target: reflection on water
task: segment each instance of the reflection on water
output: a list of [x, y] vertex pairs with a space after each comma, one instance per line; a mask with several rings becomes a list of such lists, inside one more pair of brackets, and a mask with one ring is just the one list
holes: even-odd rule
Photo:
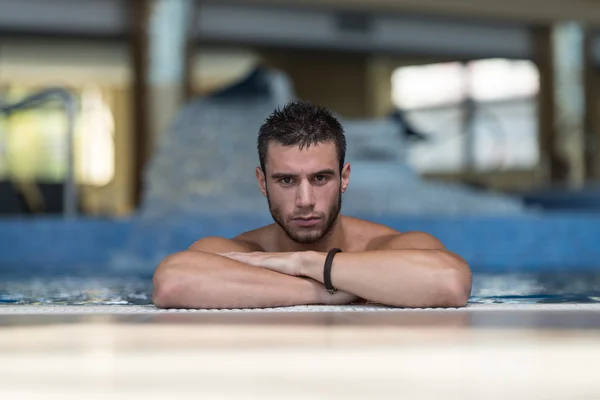
[[[0, 304], [37, 304], [82, 305], [88, 304], [105, 305], [151, 305], [152, 283], [150, 279], [141, 279], [136, 277], [120, 278], [45, 278], [0, 280]], [[487, 275], [475, 274], [471, 299], [472, 303], [600, 303], [600, 272], [588, 273], [505, 274]]]
[[0, 304], [39, 304], [78, 305], [90, 304], [105, 305], [146, 305], [151, 303], [152, 284], [150, 280], [144, 280], [137, 278], [45, 278], [43, 279], [27, 279], [4, 281], [0, 282]]
[[477, 303], [600, 303], [600, 271], [592, 272], [550, 272], [534, 274], [503, 274], [475, 275], [474, 278], [472, 294], [470, 302]]

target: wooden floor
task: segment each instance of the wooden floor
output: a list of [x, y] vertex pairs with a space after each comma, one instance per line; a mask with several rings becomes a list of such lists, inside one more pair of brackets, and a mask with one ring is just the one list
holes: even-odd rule
[[161, 312], [147, 308], [109, 308], [0, 306], [0, 399], [240, 399], [244, 398], [301, 399], [341, 398], [450, 399], [600, 399], [600, 306], [589, 305], [498, 307], [490, 305], [456, 310], [338, 310], [239, 312]]

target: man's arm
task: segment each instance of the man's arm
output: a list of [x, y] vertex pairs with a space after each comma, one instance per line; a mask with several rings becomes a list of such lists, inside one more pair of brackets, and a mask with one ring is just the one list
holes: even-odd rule
[[[334, 287], [372, 301], [388, 305], [406, 307], [463, 307], [467, 302], [471, 293], [472, 279], [471, 270], [465, 261], [457, 255], [446, 250], [440, 241], [430, 235], [423, 233], [405, 233], [379, 238], [370, 243], [365, 252], [349, 253], [339, 253], [334, 258], [331, 273], [331, 280]], [[323, 283], [323, 270], [326, 253], [306, 252], [301, 263], [301, 274]]]
[[193, 244], [189, 250], [174, 254], [163, 260], [156, 270], [153, 279], [154, 288], [153, 301], [156, 306], [162, 308], [237, 308], [270, 307], [325, 303], [336, 304], [351, 302], [356, 297], [343, 293], [333, 299], [324, 289], [322, 284], [307, 278], [295, 277], [264, 269], [258, 269], [237, 261], [215, 254], [221, 252], [238, 252], [243, 253], [255, 250], [249, 243], [217, 237], [207, 237]]
[[[339, 290], [356, 295], [366, 300], [392, 306], [407, 307], [460, 307], [466, 304], [470, 295], [472, 280], [470, 268], [462, 258], [446, 250], [442, 244], [432, 236], [422, 233], [408, 233], [385, 236], [371, 241], [364, 252], [346, 252], [337, 254], [334, 258], [331, 273], [332, 284]], [[305, 251], [292, 253], [225, 253], [226, 257], [252, 265], [294, 276], [305, 276], [324, 283], [323, 273], [326, 256], [324, 252]]]

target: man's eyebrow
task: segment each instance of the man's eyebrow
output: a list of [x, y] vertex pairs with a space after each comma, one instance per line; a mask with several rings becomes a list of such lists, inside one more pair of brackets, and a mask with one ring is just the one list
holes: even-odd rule
[[[291, 178], [295, 178], [298, 176], [297, 174], [281, 172], [271, 173], [271, 178], [276, 179]], [[323, 169], [310, 174], [313, 176], [320, 175], [335, 175], [335, 171], [332, 169]]]
[[271, 178], [276, 179], [289, 178], [293, 178], [297, 176], [297, 175], [290, 173], [285, 173], [279, 172], [277, 173], [273, 173], [271, 174]]
[[324, 169], [319, 171], [318, 171], [312, 174], [313, 175], [335, 175], [335, 171], [332, 169]]

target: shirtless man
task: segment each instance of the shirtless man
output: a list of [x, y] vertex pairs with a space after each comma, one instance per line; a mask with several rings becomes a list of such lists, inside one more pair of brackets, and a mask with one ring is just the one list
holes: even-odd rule
[[[302, 102], [293, 102], [269, 116], [259, 131], [258, 144], [260, 167], [255, 168], [259, 189], [267, 199], [274, 223], [229, 239], [213, 236], [200, 239], [187, 250], [168, 256], [156, 269], [153, 280], [154, 285], [153, 300], [156, 306], [163, 308], [256, 308], [316, 304], [346, 304], [365, 301], [400, 307], [463, 307], [470, 296], [472, 281], [471, 269], [462, 258], [446, 249], [435, 237], [419, 232], [402, 233], [385, 226], [340, 214], [342, 195], [349, 185], [351, 168], [345, 160], [346, 142], [342, 127], [327, 109]], [[328, 252], [333, 259], [325, 269]], [[329, 253], [334, 248], [342, 251]]]

